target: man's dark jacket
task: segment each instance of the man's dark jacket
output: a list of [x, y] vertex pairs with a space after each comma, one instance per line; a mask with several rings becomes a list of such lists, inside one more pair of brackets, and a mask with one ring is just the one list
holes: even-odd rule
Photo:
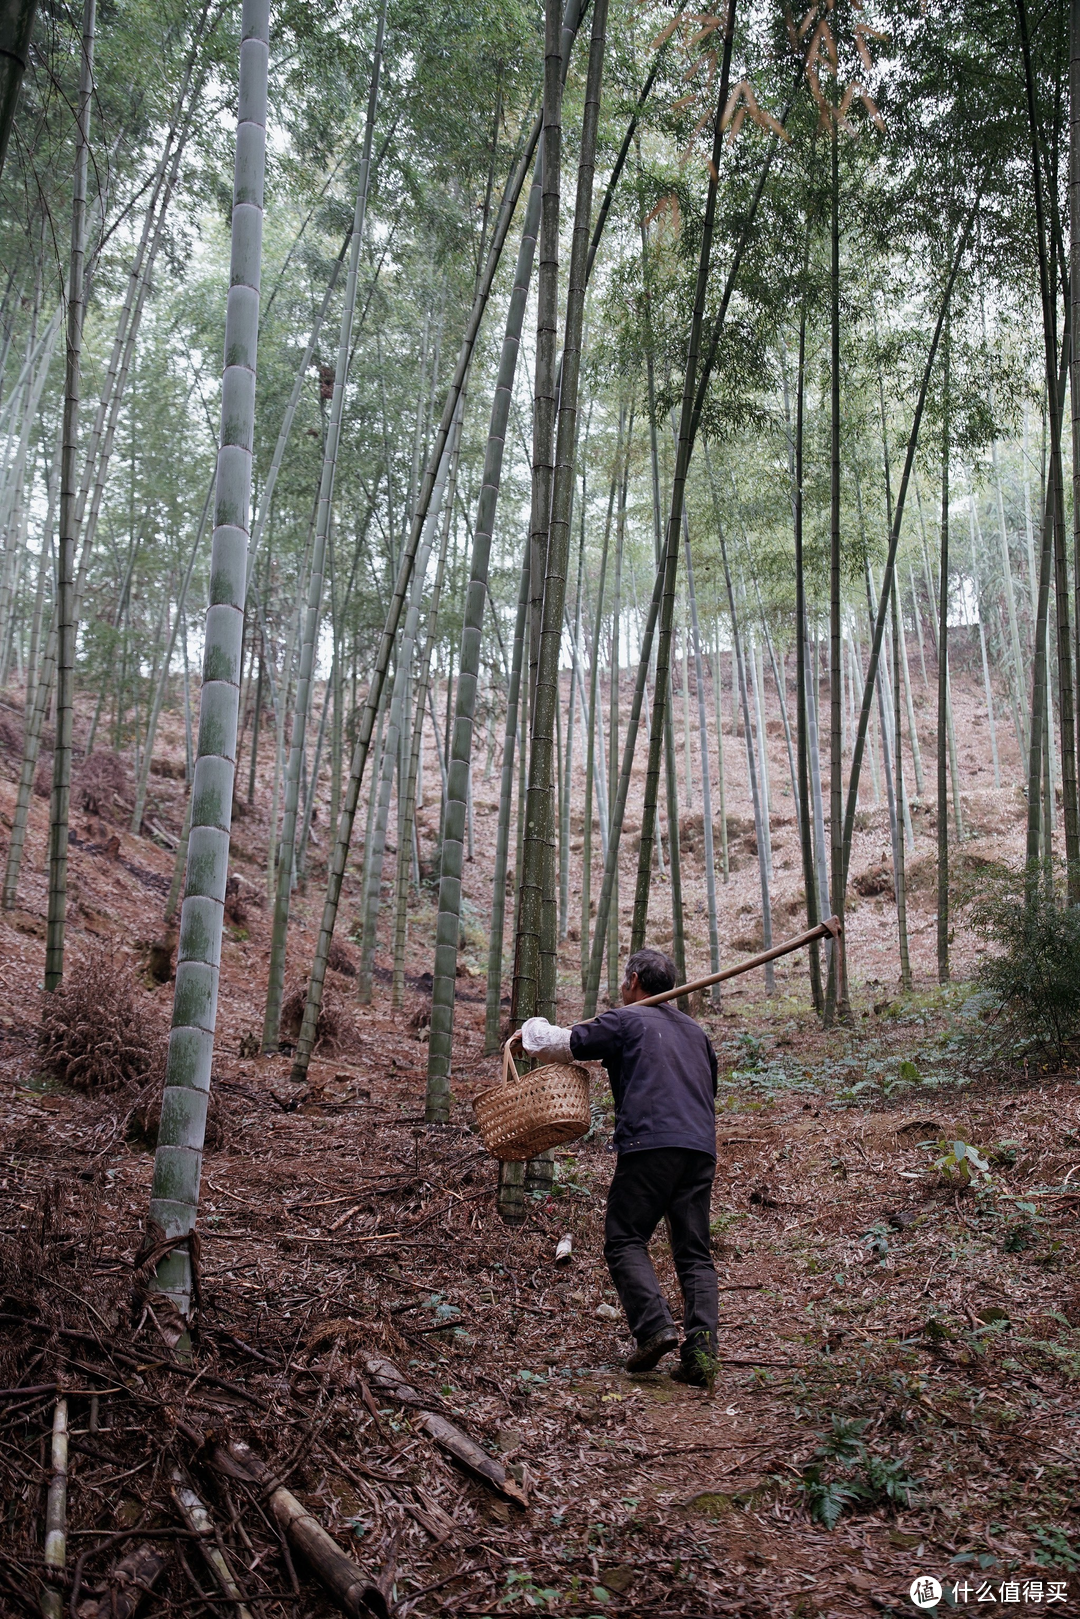
[[717, 1087], [717, 1060], [709, 1040], [697, 1023], [670, 1003], [652, 1006], [633, 1004], [612, 1009], [591, 1022], [576, 1024], [571, 1031], [571, 1053], [576, 1059], [601, 1061], [607, 1069], [616, 1109], [615, 1150], [621, 1153], [677, 1146], [716, 1155], [715, 1098]]

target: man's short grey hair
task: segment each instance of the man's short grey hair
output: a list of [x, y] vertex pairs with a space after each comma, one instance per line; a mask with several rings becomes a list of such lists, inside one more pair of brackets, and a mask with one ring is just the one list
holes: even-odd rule
[[654, 948], [643, 948], [630, 955], [625, 968], [625, 980], [636, 974], [641, 987], [650, 996], [662, 993], [675, 987], [677, 980], [676, 969], [673, 960], [663, 952]]

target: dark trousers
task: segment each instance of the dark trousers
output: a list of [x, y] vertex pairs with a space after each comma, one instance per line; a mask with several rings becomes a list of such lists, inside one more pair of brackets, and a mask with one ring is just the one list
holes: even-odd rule
[[662, 1293], [648, 1253], [648, 1242], [664, 1216], [669, 1220], [672, 1255], [684, 1299], [684, 1360], [703, 1348], [715, 1353], [718, 1310], [717, 1280], [710, 1249], [710, 1199], [716, 1161], [705, 1152], [681, 1148], [660, 1148], [620, 1154], [607, 1199], [604, 1256], [632, 1332], [639, 1345], [674, 1325], [672, 1314]]

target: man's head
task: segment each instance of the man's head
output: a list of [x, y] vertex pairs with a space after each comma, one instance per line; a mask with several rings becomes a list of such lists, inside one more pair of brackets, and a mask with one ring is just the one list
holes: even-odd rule
[[674, 988], [677, 980], [675, 966], [672, 959], [658, 949], [644, 948], [633, 953], [627, 960], [622, 987], [622, 997], [624, 1004], [631, 1004]]

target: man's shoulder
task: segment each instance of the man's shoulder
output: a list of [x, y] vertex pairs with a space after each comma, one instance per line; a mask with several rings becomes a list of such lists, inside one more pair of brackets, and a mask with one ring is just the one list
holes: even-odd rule
[[652, 1006], [641, 1004], [633, 1004], [621, 1010], [631, 1014], [635, 1013], [668, 1023], [674, 1022], [681, 1028], [692, 1029], [704, 1035], [704, 1031], [693, 1017], [683, 1012], [672, 1001]]

